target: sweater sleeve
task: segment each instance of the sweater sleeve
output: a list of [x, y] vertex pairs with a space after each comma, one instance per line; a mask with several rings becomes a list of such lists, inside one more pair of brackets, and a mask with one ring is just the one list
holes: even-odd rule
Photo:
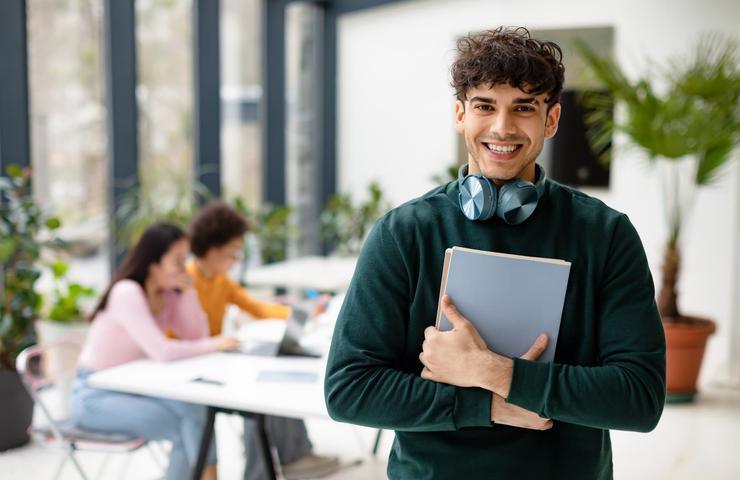
[[475, 388], [461, 388], [422, 379], [418, 374], [404, 371], [400, 368], [407, 353], [405, 346], [409, 319], [412, 278], [394, 238], [381, 220], [374, 227], [364, 245], [335, 327], [328, 359], [325, 382], [325, 398], [330, 416], [336, 420], [375, 427], [406, 431], [448, 431], [470, 426], [490, 426], [491, 392]]
[[[148, 357], [158, 361], [168, 361], [195, 356], [216, 350], [216, 341], [208, 337], [188, 340], [180, 340], [167, 338], [157, 323], [148, 306], [143, 290], [135, 281], [123, 280], [116, 283], [110, 292], [106, 308], [106, 312], [115, 322], [119, 323], [133, 340], [144, 352]], [[173, 319], [172, 324], [180, 324], [179, 319]]]
[[259, 319], [270, 318], [274, 318], [287, 319], [291, 314], [291, 308], [287, 306], [259, 301], [249, 296], [246, 291], [233, 281], [229, 280], [230, 293], [228, 299], [229, 302], [237, 306], [248, 313]]
[[172, 293], [168, 300], [172, 303], [170, 321], [168, 326], [181, 340], [195, 340], [205, 338], [210, 335], [208, 321], [207, 317], [201, 306], [197, 295], [197, 291], [193, 288], [189, 288], [180, 294]]
[[661, 320], [654, 301], [654, 286], [643, 248], [638, 235], [626, 216], [621, 216], [613, 234], [602, 281], [597, 292], [596, 322], [598, 330], [599, 365], [585, 366], [533, 362], [514, 358], [513, 376], [508, 401], [551, 419], [597, 428], [642, 431], [650, 431], [656, 426], [661, 415], [665, 398], [665, 341]]

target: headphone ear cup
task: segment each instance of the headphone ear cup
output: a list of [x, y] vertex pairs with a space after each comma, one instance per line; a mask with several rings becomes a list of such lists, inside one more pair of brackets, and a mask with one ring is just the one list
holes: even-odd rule
[[523, 180], [518, 180], [507, 183], [500, 190], [496, 212], [497, 216], [510, 225], [517, 225], [525, 221], [534, 211], [538, 202], [538, 193], [535, 185], [530, 182]]
[[498, 201], [498, 194], [493, 184], [487, 179], [478, 175], [471, 175], [466, 177], [460, 182], [459, 205], [464, 215], [471, 220], [489, 220], [496, 212]]

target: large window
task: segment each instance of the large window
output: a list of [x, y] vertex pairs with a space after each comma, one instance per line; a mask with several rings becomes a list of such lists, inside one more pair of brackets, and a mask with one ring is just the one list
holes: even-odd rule
[[187, 210], [186, 204], [190, 202], [193, 178], [193, 72], [192, 0], [136, 0], [136, 37], [138, 80], [136, 92], [139, 111], [139, 173], [141, 194], [139, 200], [143, 216], [147, 212], [152, 213], [152, 219], [140, 217], [143, 223], [176, 209]]
[[72, 254], [93, 263], [96, 267], [84, 269], [81, 280], [98, 285], [107, 282], [108, 273], [104, 248], [107, 236], [106, 115], [104, 96], [102, 33], [102, 2], [95, 0], [27, 0], [31, 138], [34, 193], [38, 201], [48, 208], [53, 209], [63, 222], [61, 236], [70, 242]]
[[221, 58], [222, 134], [222, 157], [221, 172], [223, 195], [228, 201], [240, 196], [252, 210], [259, 207], [262, 195], [261, 138], [261, 129], [258, 116], [258, 105], [261, 97], [260, 78], [261, 12], [259, 0], [221, 0]]

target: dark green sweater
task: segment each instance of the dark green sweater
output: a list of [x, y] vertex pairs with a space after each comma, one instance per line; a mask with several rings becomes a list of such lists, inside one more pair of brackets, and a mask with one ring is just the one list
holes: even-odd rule
[[[612, 479], [611, 445], [608, 429], [649, 431], [657, 425], [665, 399], [665, 341], [654, 299], [654, 286], [640, 239], [626, 216], [583, 194], [550, 181], [533, 215], [521, 225], [511, 227], [496, 218], [482, 223], [466, 219], [457, 205], [458, 185], [453, 181], [391, 211], [376, 224], [365, 244], [335, 328], [326, 374], [325, 395], [330, 415], [336, 420], [397, 431], [388, 466], [389, 478], [414, 480], [433, 479]], [[564, 259], [572, 263], [554, 363], [540, 363], [515, 359], [509, 402], [554, 420], [553, 429], [544, 432], [493, 424], [490, 420], [492, 392], [477, 388], [461, 388], [421, 379], [420, 354], [424, 328], [434, 324], [445, 248], [457, 246], [515, 254]]]

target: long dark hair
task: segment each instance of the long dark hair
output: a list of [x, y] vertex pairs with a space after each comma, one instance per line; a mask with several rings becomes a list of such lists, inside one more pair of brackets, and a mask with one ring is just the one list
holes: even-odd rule
[[91, 322], [98, 312], [105, 309], [111, 288], [119, 281], [125, 279], [135, 280], [143, 289], [151, 265], [160, 262], [162, 258], [174, 243], [186, 237], [185, 232], [179, 227], [173, 224], [164, 222], [159, 222], [152, 225], [145, 230], [138, 242], [129, 253], [118, 268], [111, 283], [106, 290], [99, 303], [90, 316]]

